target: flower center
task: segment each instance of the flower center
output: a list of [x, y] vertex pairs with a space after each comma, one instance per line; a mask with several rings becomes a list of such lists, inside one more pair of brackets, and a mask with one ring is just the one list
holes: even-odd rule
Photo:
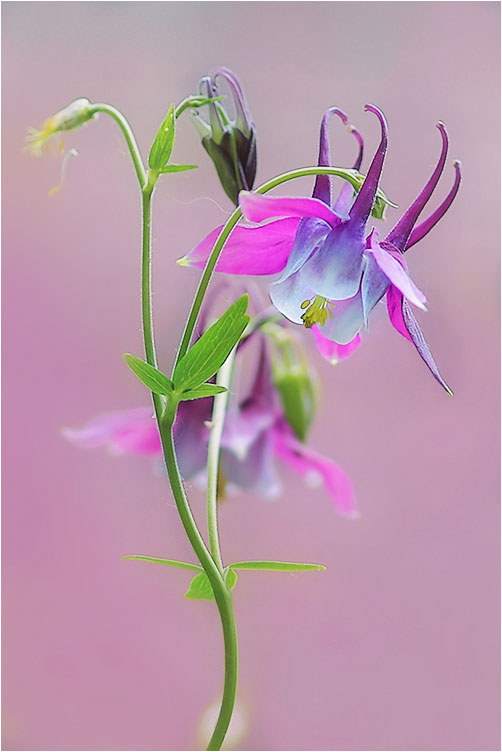
[[328, 318], [328, 314], [332, 319], [333, 315], [331, 309], [335, 305], [326, 298], [318, 295], [315, 295], [313, 299], [306, 299], [301, 304], [301, 308], [306, 311], [301, 317], [306, 328], [310, 328], [315, 324], [320, 324], [320, 326], [324, 326]]

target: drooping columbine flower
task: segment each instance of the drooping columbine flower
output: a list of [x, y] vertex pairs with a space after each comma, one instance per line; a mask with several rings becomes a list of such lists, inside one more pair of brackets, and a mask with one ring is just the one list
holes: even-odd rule
[[[409, 304], [425, 309], [425, 297], [408, 276], [403, 256], [405, 250], [424, 236], [446, 211], [457, 192], [460, 179], [460, 162], [455, 162], [455, 183], [447, 199], [424, 223], [413, 230], [418, 217], [436, 186], [445, 164], [448, 144], [446, 129], [442, 123], [437, 123], [442, 139], [442, 150], [437, 166], [423, 190], [386, 238], [381, 242], [374, 226], [367, 235], [366, 225], [374, 206], [387, 146], [387, 125], [383, 113], [371, 104], [364, 108], [377, 116], [381, 126], [381, 140], [361, 188], [353, 201], [348, 191], [330, 208], [329, 203], [329, 182], [317, 179], [313, 198], [274, 198], [243, 192], [240, 197], [240, 204], [246, 218], [256, 223], [280, 217], [285, 218], [253, 229], [241, 230], [226, 244], [218, 270], [236, 272], [262, 274], [281, 271], [281, 275], [271, 286], [271, 297], [274, 304], [290, 321], [311, 328], [317, 325], [323, 337], [341, 346], [352, 345], [363, 324], [367, 326], [370, 313], [382, 297], [388, 292], [388, 306], [393, 326], [413, 343], [435, 377], [446, 390], [450, 391], [440, 375]], [[208, 255], [209, 235], [187, 258], [185, 263], [199, 264]], [[292, 223], [299, 222], [292, 238]], [[271, 259], [272, 254], [277, 262], [275, 268]], [[256, 254], [253, 250], [253, 241], [258, 249]], [[291, 224], [279, 227], [279, 222]]]
[[225, 108], [223, 102], [212, 102], [207, 105], [209, 109], [209, 123], [202, 119], [198, 114], [192, 115], [193, 121], [202, 139], [202, 144], [214, 163], [222, 186], [229, 198], [237, 205], [239, 191], [244, 190], [251, 190], [255, 179], [257, 163], [255, 127], [239, 80], [232, 71], [224, 67], [217, 67], [211, 75], [202, 78], [199, 85], [201, 93], [209, 98], [218, 97], [221, 93], [218, 84], [218, 79], [224, 79], [231, 91], [236, 116], [232, 119]]
[[53, 115], [44, 122], [41, 129], [29, 128], [26, 140], [26, 150], [38, 157], [49, 148], [49, 143], [56, 135], [68, 130], [76, 128], [91, 120], [94, 116], [90, 108], [90, 101], [85, 98], [80, 98], [71, 102], [64, 108]]
[[[239, 225], [235, 228], [231, 237], [225, 246], [216, 266], [216, 271], [233, 274], [267, 275], [277, 273], [283, 270], [287, 263], [297, 236], [299, 243], [305, 232], [316, 223], [317, 219], [292, 217], [271, 222], [267, 225], [267, 233], [262, 232], [264, 228], [256, 228]], [[349, 129], [358, 142], [358, 153], [352, 169], [359, 170], [363, 156], [363, 141], [358, 131], [349, 123], [347, 115], [339, 108], [333, 107], [326, 111], [321, 123], [319, 143], [318, 166], [329, 166], [331, 162], [330, 154], [328, 128], [331, 117], [336, 114]], [[336, 364], [350, 355], [360, 344], [360, 336], [356, 335], [351, 343], [341, 345], [325, 338], [317, 325], [312, 327], [315, 343], [322, 356], [332, 364]], [[184, 258], [177, 261], [181, 265], [186, 265], [203, 268], [223, 226], [221, 226], [211, 233]], [[329, 206], [331, 199], [331, 176], [318, 176], [314, 185], [313, 197]], [[334, 202], [333, 209], [345, 215], [354, 197], [354, 189], [346, 182]], [[378, 198], [375, 205], [377, 215], [382, 218], [385, 206]]]
[[[252, 490], [267, 498], [278, 496], [281, 486], [276, 467], [276, 460], [280, 459], [308, 481], [321, 481], [339, 513], [349, 516], [355, 515], [353, 491], [348, 476], [337, 464], [306, 447], [296, 436], [286, 419], [272, 381], [271, 369], [265, 337], [260, 335], [260, 352], [257, 369], [249, 392], [241, 399], [231, 402], [225, 419], [220, 456], [219, 488], [220, 498], [227, 488]], [[161, 458], [161, 444], [151, 410], [140, 408], [135, 410], [112, 413], [100, 416], [81, 429], [64, 429], [64, 436], [81, 447], [108, 446], [113, 453], [132, 453]], [[212, 413], [212, 398], [181, 402], [174, 427], [175, 443], [180, 472], [184, 480], [202, 477], [206, 467], [209, 432], [208, 424]]]

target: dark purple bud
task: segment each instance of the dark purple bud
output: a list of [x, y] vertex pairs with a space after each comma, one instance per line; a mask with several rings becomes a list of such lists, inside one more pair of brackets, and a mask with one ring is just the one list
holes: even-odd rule
[[444, 124], [440, 122], [436, 124], [440, 131], [442, 139], [442, 148], [440, 156], [434, 172], [417, 198], [408, 209], [388, 235], [386, 239], [393, 244], [403, 252], [407, 244], [408, 239], [415, 224], [426, 203], [430, 198], [439, 180], [445, 164], [448, 148], [448, 136]]
[[194, 118], [194, 122], [201, 136], [203, 145], [215, 165], [222, 187], [231, 200], [237, 205], [239, 191], [244, 190], [251, 190], [255, 179], [257, 163], [256, 152], [256, 130], [241, 85], [233, 72], [223, 67], [217, 67], [212, 75], [203, 77], [199, 85], [202, 94], [209, 98], [223, 95], [218, 83], [222, 78], [229, 87], [235, 113], [232, 118], [225, 107], [225, 101], [210, 102], [207, 106], [209, 110], [209, 122], [204, 121], [198, 114]]
[[461, 162], [457, 159], [454, 163], [455, 171], [455, 178], [453, 186], [446, 198], [434, 212], [425, 220], [419, 225], [413, 229], [406, 244], [405, 251], [418, 242], [432, 229], [447, 211], [455, 198], [459, 188], [461, 180]]

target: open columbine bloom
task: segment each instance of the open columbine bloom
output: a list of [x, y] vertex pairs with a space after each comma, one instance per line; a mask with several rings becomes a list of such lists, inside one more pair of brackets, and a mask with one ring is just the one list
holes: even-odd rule
[[[281, 486], [275, 465], [276, 459], [280, 459], [308, 482], [322, 482], [338, 512], [346, 516], [355, 516], [353, 491], [348, 476], [335, 462], [314, 452], [299, 441], [286, 421], [278, 402], [271, 378], [271, 370], [264, 337], [262, 337], [260, 356], [256, 373], [249, 393], [241, 400], [229, 406], [225, 421], [221, 447], [219, 485], [220, 499], [227, 487], [255, 491], [264, 497], [274, 497], [280, 493]], [[64, 429], [64, 436], [81, 447], [108, 446], [114, 454], [133, 453], [159, 458], [162, 454], [160, 440], [151, 409], [140, 408], [134, 410], [115, 412], [99, 416], [81, 429]], [[181, 402], [174, 428], [175, 443], [181, 476], [186, 480], [202, 477], [206, 467], [209, 432], [208, 423], [211, 419], [213, 399], [207, 398]]]
[[[416, 228], [415, 223], [438, 182], [446, 160], [448, 139], [444, 124], [438, 123], [442, 139], [441, 155], [433, 174], [420, 194], [383, 241], [373, 226], [368, 233], [366, 226], [374, 205], [387, 147], [387, 126], [383, 112], [370, 104], [364, 108], [377, 116], [381, 126], [381, 140], [362, 186], [354, 200], [351, 191], [344, 188], [334, 206], [330, 207], [329, 180], [317, 179], [313, 198], [275, 198], [244, 192], [240, 193], [240, 203], [244, 216], [252, 222], [274, 221], [256, 228], [242, 228], [230, 238], [216, 268], [220, 271], [248, 274], [270, 274], [280, 272], [280, 276], [270, 287], [271, 298], [277, 309], [291, 321], [309, 328], [318, 327], [318, 334], [339, 346], [357, 347], [357, 337], [363, 324], [367, 326], [370, 313], [386, 293], [390, 318], [396, 329], [414, 344], [436, 379], [450, 392], [438, 370], [409, 304], [425, 309], [425, 297], [408, 275], [403, 257], [404, 252], [424, 236], [443, 215], [455, 197], [460, 181], [460, 162], [455, 162], [455, 182], [447, 198], [431, 216]], [[189, 254], [185, 262], [198, 266], [204, 263], [217, 236], [216, 230]], [[324, 136], [321, 129], [321, 149]]]
[[[317, 220], [294, 217], [290, 219], [280, 219], [268, 224], [266, 234], [262, 228], [249, 227], [240, 225], [235, 228], [218, 261], [216, 271], [233, 274], [268, 275], [282, 271], [286, 265], [298, 235], [298, 242], [302, 242], [303, 234]], [[349, 123], [347, 115], [340, 109], [332, 106], [325, 114], [321, 122], [318, 161], [318, 166], [329, 166], [331, 162], [330, 154], [328, 128], [331, 115], [336, 114], [354, 135], [358, 143], [358, 154], [352, 169], [359, 170], [363, 156], [363, 141], [358, 131]], [[312, 329], [317, 348], [325, 359], [334, 364], [348, 357], [360, 345], [360, 336], [356, 335], [350, 343], [341, 345], [325, 338], [316, 324]], [[210, 234], [185, 257], [177, 262], [181, 265], [186, 265], [203, 268], [222, 228], [221, 225]], [[318, 176], [315, 183], [313, 197], [329, 205], [331, 200], [331, 176]], [[334, 202], [334, 210], [345, 214], [354, 197], [354, 189], [346, 182]], [[383, 205], [380, 209], [380, 217], [383, 213]]]

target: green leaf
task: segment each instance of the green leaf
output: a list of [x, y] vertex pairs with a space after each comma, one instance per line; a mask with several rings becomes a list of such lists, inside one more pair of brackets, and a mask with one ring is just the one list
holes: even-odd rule
[[[213, 590], [209, 580], [205, 572], [203, 571], [194, 577], [190, 583], [188, 591], [185, 594], [185, 598], [197, 600], [215, 600]], [[237, 574], [228, 567], [224, 571], [223, 576], [228, 589], [231, 590], [235, 587], [237, 580]]]
[[173, 385], [169, 378], [159, 370], [133, 355], [126, 353], [123, 357], [128, 366], [133, 371], [140, 381], [154, 393], [164, 395], [171, 393], [173, 389]]
[[284, 562], [280, 561], [244, 561], [240, 562], [237, 562], [230, 565], [231, 569], [248, 570], [279, 571], [289, 572], [310, 571], [321, 571], [326, 570], [325, 566], [317, 564]]
[[174, 104], [172, 104], [156, 135], [149, 154], [148, 161], [149, 167], [153, 170], [161, 170], [167, 164], [173, 148], [175, 135], [175, 113]]
[[189, 563], [176, 560], [167, 559], [155, 557], [139, 555], [129, 555], [121, 557], [121, 560], [134, 560], [151, 562], [173, 567], [194, 570], [200, 572], [204, 571], [200, 566]]
[[225, 582], [229, 590], [233, 590], [237, 582], [238, 576], [236, 572], [232, 568], [228, 567], [224, 571]]
[[215, 600], [213, 590], [209, 580], [205, 572], [203, 571], [191, 580], [188, 590], [185, 594], [185, 598], [199, 600]]
[[187, 391], [199, 386], [208, 380], [219, 370], [238, 341], [249, 321], [249, 317], [245, 313], [248, 303], [248, 294], [240, 298], [221, 316], [219, 320], [208, 329], [202, 335], [176, 366], [173, 377], [175, 389], [179, 391]]
[[210, 383], [206, 383], [196, 388], [188, 390], [182, 393], [180, 399], [183, 401], [213, 396], [227, 391], [227, 388], [222, 386]]
[[175, 164], [171, 163], [160, 169], [160, 174], [172, 173], [176, 173], [194, 169], [198, 167], [197, 165], [191, 165]]

